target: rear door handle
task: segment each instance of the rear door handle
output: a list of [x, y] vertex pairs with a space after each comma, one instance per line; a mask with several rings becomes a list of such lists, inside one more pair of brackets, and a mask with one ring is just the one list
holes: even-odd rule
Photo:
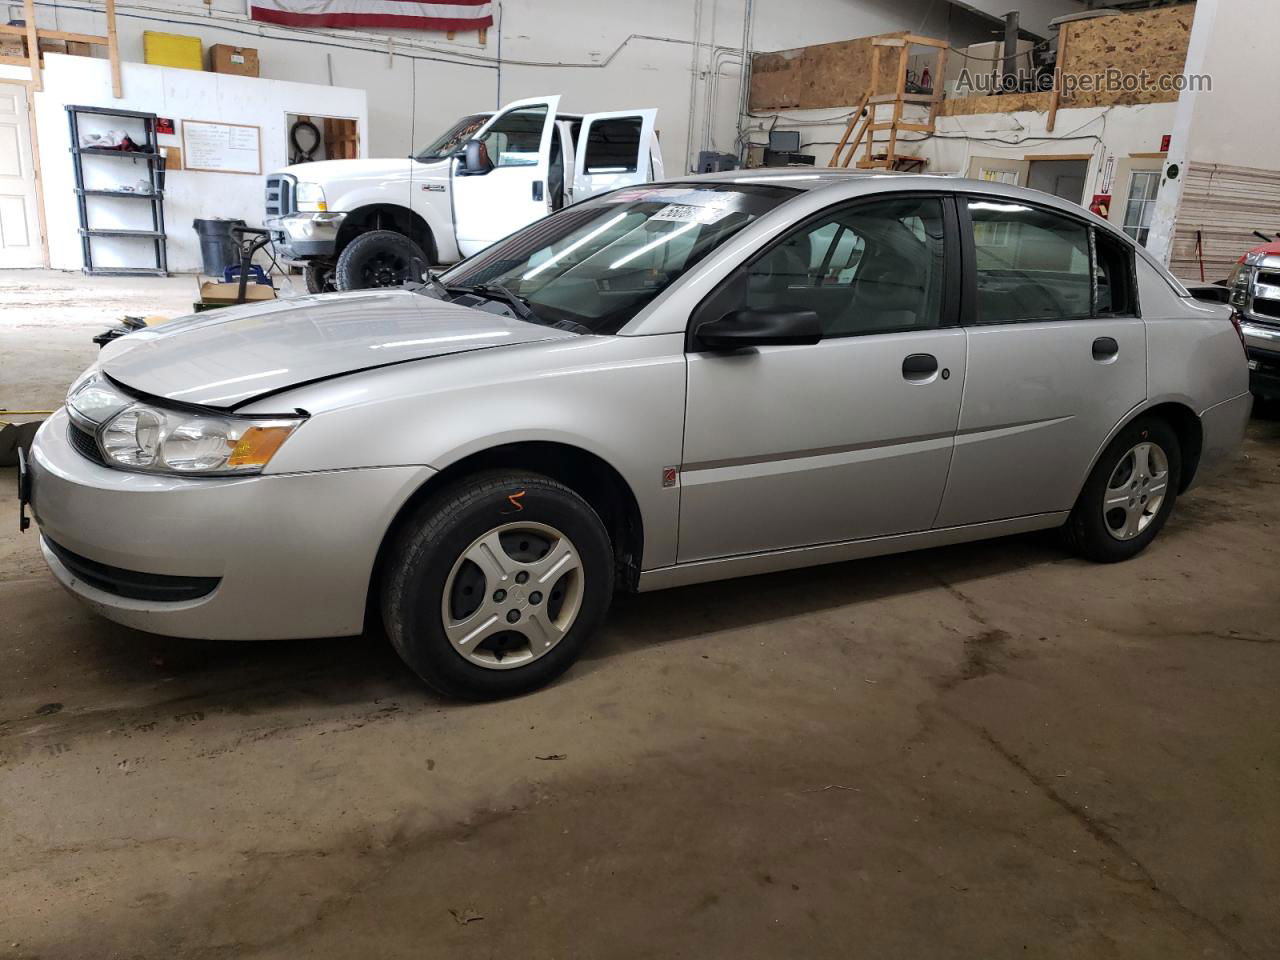
[[1115, 359], [1119, 351], [1118, 341], [1111, 337], [1099, 337], [1092, 342], [1092, 356], [1095, 361], [1105, 363]]
[[905, 380], [916, 382], [929, 381], [938, 370], [938, 362], [936, 356], [920, 353], [907, 356], [902, 363], [902, 374]]
[[544, 192], [543, 181], [539, 180], [534, 180], [532, 186], [532, 199], [535, 201], [542, 201], [544, 197]]

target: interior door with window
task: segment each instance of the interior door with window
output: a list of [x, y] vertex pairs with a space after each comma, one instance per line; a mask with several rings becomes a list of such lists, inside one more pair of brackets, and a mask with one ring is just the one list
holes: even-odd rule
[[36, 207], [36, 196], [25, 88], [21, 85], [0, 83], [0, 267], [32, 267], [41, 265], [43, 261]]
[[[683, 562], [925, 530], [932, 525], [943, 492], [959, 411], [966, 363], [964, 330], [954, 325], [959, 278], [953, 245], [954, 215], [949, 201], [935, 196], [897, 196], [847, 204], [806, 223], [740, 268], [700, 306], [691, 320], [678, 560]], [[823, 339], [817, 344], [718, 352], [699, 347], [696, 326], [738, 310], [814, 310], [822, 321]]]
[[583, 118], [578, 137], [574, 171], [574, 200], [579, 201], [587, 197], [623, 186], [647, 182], [654, 179], [650, 158], [654, 141], [657, 109], [646, 109], [590, 114]]
[[493, 167], [487, 173], [467, 175], [461, 168], [461, 161], [455, 162], [453, 177], [453, 199], [455, 228], [459, 249], [464, 257], [473, 254], [531, 222], [545, 216], [550, 210], [549, 180], [555, 118], [559, 96], [516, 101], [493, 118], [475, 137], [484, 144]]
[[1144, 323], [1138, 318], [1131, 249], [1122, 241], [1067, 214], [1010, 200], [973, 196], [960, 202], [962, 238], [966, 240], [966, 285], [974, 309], [968, 331], [968, 364], [958, 436], [938, 523], [941, 527], [1070, 510], [1092, 459], [1115, 425], [1146, 397], [1146, 348]]

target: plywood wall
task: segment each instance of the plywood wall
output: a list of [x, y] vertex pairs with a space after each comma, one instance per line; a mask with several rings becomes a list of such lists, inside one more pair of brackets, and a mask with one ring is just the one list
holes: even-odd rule
[[[870, 88], [873, 51], [872, 38], [866, 37], [775, 52], [754, 54], [752, 58], [750, 93], [750, 108], [755, 111], [768, 110], [855, 106]], [[896, 87], [898, 48], [882, 48], [880, 76], [875, 92], [892, 92]], [[904, 32], [882, 35], [888, 37], [902, 37]]]
[[[1071, 23], [1063, 72], [1076, 77], [1105, 74], [1110, 68], [1133, 74], [1145, 71], [1153, 78], [1179, 75], [1184, 67], [1195, 5], [1192, 3]], [[750, 108], [760, 110], [852, 106], [859, 102], [870, 86], [872, 37], [753, 55]], [[978, 97], [950, 98], [941, 106], [943, 115], [1001, 112], [1017, 109], [1047, 109], [1047, 94], [1015, 94], [1008, 97]], [[1152, 89], [1139, 91], [1080, 89], [1061, 105], [1082, 107], [1176, 101], [1177, 91]], [[886, 47], [882, 55], [881, 76], [875, 92], [892, 92], [898, 51]]]
[[[1177, 76], [1184, 69], [1195, 5], [1191, 4], [1097, 18], [1071, 24], [1063, 72], [1076, 77], [1104, 74], [1112, 68], [1134, 75], [1146, 71], [1152, 78]], [[1087, 92], [1079, 91], [1069, 101], [1071, 106], [1097, 106], [1177, 101], [1178, 92], [1152, 89], [1132, 92], [1116, 91]]]

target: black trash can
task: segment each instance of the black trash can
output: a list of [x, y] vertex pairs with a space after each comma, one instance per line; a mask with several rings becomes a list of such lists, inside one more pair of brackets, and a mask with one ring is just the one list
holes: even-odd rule
[[240, 262], [240, 248], [231, 233], [232, 228], [246, 226], [245, 221], [237, 219], [195, 219], [192, 224], [199, 237], [203, 264], [203, 273], [220, 280], [228, 266], [238, 266]]

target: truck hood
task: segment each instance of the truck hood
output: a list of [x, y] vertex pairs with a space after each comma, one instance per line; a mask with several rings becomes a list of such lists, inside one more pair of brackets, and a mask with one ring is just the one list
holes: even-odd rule
[[441, 301], [405, 290], [366, 290], [223, 308], [140, 330], [109, 343], [100, 354], [101, 370], [117, 382], [140, 393], [177, 402], [229, 409], [294, 386], [398, 363], [515, 344], [567, 338], [575, 334]]
[[318, 161], [288, 166], [277, 172], [292, 175], [300, 181], [315, 182], [325, 184], [369, 177], [407, 176], [415, 161], [408, 158], [376, 158], [372, 159], [347, 159]]

